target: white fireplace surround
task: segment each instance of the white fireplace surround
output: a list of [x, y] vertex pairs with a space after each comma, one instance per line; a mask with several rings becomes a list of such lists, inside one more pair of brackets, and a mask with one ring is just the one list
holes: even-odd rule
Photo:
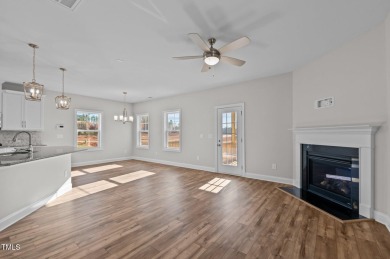
[[312, 127], [302, 128], [297, 128], [293, 129], [294, 135], [294, 166], [293, 185], [298, 188], [301, 188], [301, 144], [309, 144], [335, 146], [346, 147], [359, 148], [359, 214], [368, 218], [373, 218], [374, 194], [373, 195], [374, 187], [374, 136], [380, 126], [364, 125], [350, 125], [348, 126]]

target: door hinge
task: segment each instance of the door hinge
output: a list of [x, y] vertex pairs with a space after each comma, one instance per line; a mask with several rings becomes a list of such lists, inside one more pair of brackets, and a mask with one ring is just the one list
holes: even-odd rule
[[242, 116], [242, 111], [240, 111], [241, 113]]

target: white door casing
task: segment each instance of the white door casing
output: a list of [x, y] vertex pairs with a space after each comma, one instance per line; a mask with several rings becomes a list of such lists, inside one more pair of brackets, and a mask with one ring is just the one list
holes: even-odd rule
[[216, 144], [215, 142], [216, 150], [216, 172], [238, 175], [242, 175], [245, 171], [244, 138], [244, 104], [233, 104], [215, 107], [216, 111]]

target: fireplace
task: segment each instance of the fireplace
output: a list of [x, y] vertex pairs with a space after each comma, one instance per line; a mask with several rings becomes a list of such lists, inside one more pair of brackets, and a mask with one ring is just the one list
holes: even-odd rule
[[[301, 190], [307, 187], [308, 181], [303, 179], [303, 172], [302, 145], [315, 145], [333, 147], [342, 147], [351, 148], [358, 151], [358, 155], [348, 153], [339, 155], [350, 157], [345, 160], [353, 161], [351, 166], [343, 167], [344, 163], [337, 163], [332, 165], [340, 166], [338, 171], [334, 170], [332, 173], [328, 173], [328, 180], [341, 180], [344, 178], [334, 179], [342, 173], [344, 168], [351, 168], [351, 176], [344, 176], [351, 178], [351, 181], [346, 181], [350, 184], [352, 194], [358, 191], [358, 201], [358, 210], [360, 215], [366, 218], [373, 218], [374, 197], [373, 193], [374, 189], [374, 154], [375, 134], [380, 127], [377, 125], [346, 125], [342, 126], [315, 127], [303, 128], [294, 128], [294, 165], [293, 184], [296, 189]], [[314, 190], [324, 179], [322, 174], [322, 180], [318, 179], [314, 179]], [[326, 201], [321, 195], [316, 194], [312, 194], [312, 190], [304, 192], [313, 196], [318, 197]], [[325, 152], [328, 159], [332, 160], [334, 157]], [[335, 203], [341, 208], [346, 208], [346, 204], [341, 205]], [[340, 191], [343, 193], [335, 193], [343, 197], [344, 191]], [[346, 159], [335, 159], [339, 162]], [[353, 201], [351, 200], [352, 209], [354, 208]], [[306, 168], [308, 164], [305, 158]], [[313, 165], [319, 167], [319, 163]], [[354, 186], [359, 185], [357, 190]], [[324, 189], [319, 187], [321, 192]], [[354, 160], [358, 157], [358, 161]], [[320, 162], [318, 160], [313, 162]], [[339, 181], [335, 183], [342, 183]]]
[[303, 190], [320, 199], [325, 203], [337, 210], [338, 208], [348, 214], [359, 214], [359, 148], [340, 147], [319, 145], [301, 144], [302, 171], [301, 176], [302, 190]]

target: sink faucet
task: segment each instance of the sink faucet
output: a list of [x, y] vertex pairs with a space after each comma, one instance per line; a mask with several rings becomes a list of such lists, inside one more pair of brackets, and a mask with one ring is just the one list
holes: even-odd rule
[[26, 131], [22, 131], [17, 133], [15, 133], [17, 134], [13, 137], [12, 142], [16, 142], [16, 140], [17, 136], [23, 133], [24, 133], [28, 134], [29, 138], [29, 145], [28, 149], [31, 153], [33, 150], [33, 148], [31, 142], [31, 133], [30, 133]]

